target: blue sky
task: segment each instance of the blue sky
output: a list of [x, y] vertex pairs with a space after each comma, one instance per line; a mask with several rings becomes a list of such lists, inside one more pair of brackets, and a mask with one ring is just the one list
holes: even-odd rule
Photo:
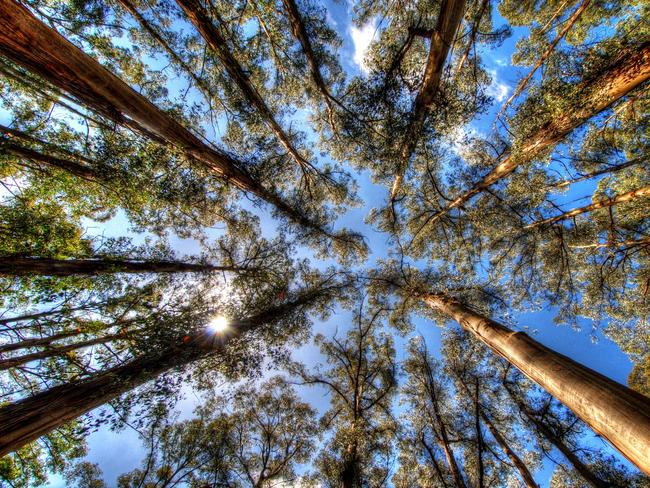
[[[553, 324], [554, 311], [549, 308], [537, 312], [513, 315], [513, 322], [524, 328], [541, 343], [582, 363], [623, 384], [631, 368], [631, 363], [615, 344], [607, 339], [598, 331], [594, 331], [587, 320], [580, 322], [581, 330], [577, 331], [567, 326], [557, 326]], [[136, 433], [129, 429], [118, 433], [103, 428], [90, 436], [88, 460], [99, 464], [109, 485], [113, 485], [117, 476], [138, 466], [143, 453]], [[517, 39], [527, 34], [525, 29], [515, 28], [512, 36], [501, 47], [482, 53], [483, 60], [493, 79], [489, 94], [495, 98], [492, 111], [466, 129], [486, 134], [490, 132], [494, 115], [525, 70], [511, 66], [510, 60]], [[345, 2], [334, 2], [327, 0], [325, 4], [331, 26], [335, 28], [344, 41], [339, 53], [342, 64], [349, 76], [364, 73], [363, 55], [376, 32], [377, 25], [372, 23], [359, 27], [352, 26], [349, 5]], [[388, 253], [387, 236], [362, 223], [371, 208], [380, 206], [387, 200], [387, 189], [371, 183], [368, 172], [358, 172], [350, 169], [359, 185], [359, 195], [365, 203], [362, 207], [351, 210], [339, 219], [338, 224], [364, 232], [372, 254], [366, 265], [370, 266]], [[424, 335], [432, 352], [439, 352], [440, 328], [428, 321], [417, 317], [414, 333]], [[336, 329], [343, 332], [351, 314], [342, 311], [325, 322], [315, 324], [314, 331], [329, 335]], [[94, 224], [93, 232], [109, 235], [123, 235], [125, 223], [121, 215], [104, 225]], [[328, 399], [321, 389], [305, 389], [299, 393], [322, 411], [327, 408]], [[295, 357], [311, 365], [321, 361], [317, 349], [309, 344], [295, 353]], [[195, 254], [199, 248], [191, 241], [172, 238], [172, 245], [181, 253]], [[198, 399], [191, 391], [186, 391], [186, 399], [178, 406], [184, 415], [189, 415]], [[535, 475], [541, 486], [546, 486], [553, 467], [551, 461], [546, 461], [543, 470]], [[263, 228], [267, 236], [275, 232], [275, 222], [266, 215], [261, 215]], [[588, 193], [589, 187], [581, 186], [564, 197], [567, 202]], [[53, 476], [51, 486], [65, 486], [60, 476]], [[598, 440], [590, 439], [591, 444], [613, 451]], [[496, 13], [495, 26], [504, 22]], [[398, 345], [408, 338], [395, 338]]]

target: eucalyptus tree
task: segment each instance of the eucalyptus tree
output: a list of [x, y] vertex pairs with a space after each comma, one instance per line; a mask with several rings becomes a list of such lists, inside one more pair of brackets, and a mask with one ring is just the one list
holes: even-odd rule
[[385, 293], [389, 290], [399, 295], [402, 301], [398, 309], [402, 312], [415, 309], [422, 311], [437, 321], [455, 321], [462, 328], [510, 363], [569, 408], [592, 429], [608, 441], [644, 472], [648, 472], [647, 452], [650, 448], [648, 412], [650, 399], [561, 354], [546, 347], [522, 331], [512, 329], [490, 318], [490, 305], [499, 300], [499, 293], [463, 278], [457, 278], [452, 274], [446, 275], [441, 271], [419, 272], [403, 265], [399, 268], [392, 263], [388, 263], [373, 275], [373, 294]]
[[[356, 22], [360, 25], [381, 19], [377, 27], [378, 38], [371, 44], [363, 64], [368, 73], [350, 81], [347, 102], [350, 110], [340, 112], [343, 137], [328, 142], [333, 157], [350, 160], [359, 166], [371, 169], [376, 180], [391, 187], [391, 201], [388, 225], [389, 229], [395, 225], [395, 204], [403, 199], [408, 189], [400, 190], [404, 176], [429, 173], [439, 178], [440, 169], [429, 156], [438, 141], [451, 141], [455, 133], [485, 107], [488, 97], [484, 94], [490, 79], [476, 56], [458, 54], [468, 50], [472, 52], [475, 44], [501, 41], [508, 33], [507, 29], [492, 29], [490, 2], [445, 1], [441, 2], [421, 2], [405, 5], [384, 5], [365, 1], [355, 7]], [[451, 51], [459, 59], [448, 60]], [[465, 28], [464, 19], [470, 32], [461, 34]], [[455, 64], [457, 75], [450, 74]], [[482, 34], [477, 35], [479, 24]]]
[[[128, 128], [156, 142], [179, 149], [192, 163], [211, 171], [234, 187], [270, 202], [293, 223], [304, 229], [300, 236], [305, 240], [326, 249], [339, 250], [343, 256], [349, 258], [351, 253], [364, 252], [364, 246], [359, 241], [360, 235], [344, 232], [336, 233], [326, 228], [329, 217], [313, 191], [305, 199], [299, 187], [292, 196], [286, 197], [278, 193], [278, 189], [268, 186], [287, 179], [273, 179], [272, 172], [277, 172], [279, 168], [261, 167], [238, 159], [225, 151], [209, 145], [188, 129], [159, 108], [58, 33], [41, 22], [23, 6], [7, 1], [3, 8], [6, 29], [23, 29], [23, 35], [3, 39], [0, 50], [2, 54], [29, 71], [36, 74], [69, 95], [80, 104], [86, 106], [108, 120]], [[49, 51], [51, 55], [47, 59], [37, 56]], [[15, 41], [20, 39], [26, 40], [27, 44]], [[269, 183], [260, 182], [259, 175]], [[328, 185], [318, 185], [321, 190]], [[243, 146], [250, 145], [244, 141]]]
[[419, 486], [445, 486], [468, 487], [469, 480], [463, 467], [462, 455], [469, 442], [459, 440], [468, 438], [462, 427], [460, 420], [462, 410], [453, 401], [454, 394], [450, 391], [448, 378], [442, 373], [440, 365], [429, 353], [423, 338], [416, 338], [409, 343], [407, 357], [402, 366], [407, 376], [407, 380], [402, 389], [401, 395], [408, 408], [400, 440], [400, 468], [393, 480], [394, 484], [408, 486], [408, 481]]
[[145, 485], [160, 486], [222, 486], [258, 488], [270, 487], [280, 483], [296, 481], [297, 477], [296, 468], [311, 458], [319, 430], [316, 413], [310, 405], [300, 400], [292, 388], [282, 381], [270, 380], [258, 386], [243, 386], [223, 397], [213, 397], [197, 409], [193, 418], [179, 422], [170, 422], [154, 418], [142, 439], [147, 453], [141, 467], [118, 477], [118, 487], [129, 488]]
[[397, 366], [392, 338], [379, 330], [385, 311], [379, 304], [365, 313], [363, 300], [361, 300], [350, 327], [343, 338], [316, 336], [315, 340], [327, 362], [327, 366], [320, 366], [311, 370], [298, 363], [291, 363], [290, 371], [299, 377], [302, 384], [325, 387], [330, 395], [330, 408], [321, 420], [330, 435], [315, 461], [316, 479], [328, 486], [337, 487], [386, 486], [389, 481], [393, 454], [392, 450], [397, 427], [391, 408], [392, 402], [397, 390]]
[[[284, 345], [288, 339], [299, 341], [300, 331], [306, 327], [308, 310], [326, 306], [332, 298], [350, 285], [332, 275], [321, 277], [311, 276], [313, 285], [285, 294], [286, 298], [278, 304], [277, 285], [268, 284], [251, 297], [239, 297], [240, 304], [230, 304], [230, 313], [234, 316], [229, 321], [228, 331], [217, 337], [206, 325], [214, 311], [214, 305], [203, 303], [203, 310], [197, 309], [196, 302], [181, 311], [181, 315], [173, 314], [148, 332], [146, 340], [136, 343], [130, 359], [123, 360], [114, 367], [91, 373], [88, 377], [67, 382], [6, 405], [0, 409], [0, 414], [3, 418], [2, 454], [11, 452], [46, 433], [168, 372], [182, 369], [199, 361], [212, 362], [212, 368], [217, 369], [228, 363], [228, 358], [240, 367], [247, 367], [240, 355], [256, 341], [255, 334], [270, 347], [273, 342]], [[221, 304], [221, 313], [226, 313], [227, 302]]]

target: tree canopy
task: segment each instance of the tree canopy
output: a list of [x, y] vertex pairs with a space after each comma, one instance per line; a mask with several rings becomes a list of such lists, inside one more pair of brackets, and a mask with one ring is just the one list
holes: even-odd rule
[[[54, 477], [78, 487], [443, 487], [650, 487], [650, 110], [650, 3], [639, 0], [445, 0], [316, 2], [305, 0], [0, 0], [0, 488], [42, 486]], [[127, 431], [139, 437], [138, 458], [107, 474], [92, 439], [125, 436]], [[616, 367], [607, 370], [600, 350], [606, 342], [618, 353]], [[583, 339], [586, 334], [599, 344], [571, 347]]]

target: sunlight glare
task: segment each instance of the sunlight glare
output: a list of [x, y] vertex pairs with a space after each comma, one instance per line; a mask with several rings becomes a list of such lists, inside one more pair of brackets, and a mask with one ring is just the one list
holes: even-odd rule
[[227, 318], [221, 315], [218, 315], [211, 320], [208, 324], [208, 328], [211, 332], [216, 333], [221, 333], [225, 331], [228, 327], [228, 322]]

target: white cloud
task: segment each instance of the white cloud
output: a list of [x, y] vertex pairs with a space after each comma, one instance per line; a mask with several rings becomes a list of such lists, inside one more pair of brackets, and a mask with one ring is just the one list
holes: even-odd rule
[[358, 29], [356, 26], [351, 26], [349, 31], [354, 45], [354, 51], [353, 60], [365, 74], [369, 72], [369, 70], [364, 61], [364, 59], [370, 44], [374, 38], [377, 30], [377, 23], [376, 19], [372, 20]]
[[492, 83], [490, 85], [486, 90], [487, 95], [493, 97], [496, 102], [500, 103], [504, 101], [507, 97], [511, 89], [509, 85], [500, 81], [496, 70], [488, 70], [490, 75], [492, 79]]

